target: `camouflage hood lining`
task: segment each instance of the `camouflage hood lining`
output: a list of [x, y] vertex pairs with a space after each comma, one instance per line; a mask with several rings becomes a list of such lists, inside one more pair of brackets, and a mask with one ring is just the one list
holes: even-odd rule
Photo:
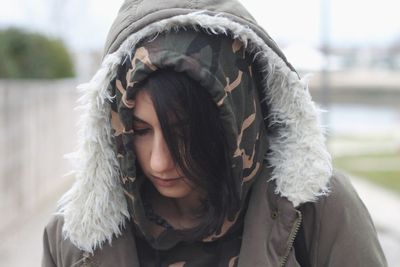
[[222, 16], [213, 16], [198, 12], [176, 16], [153, 23], [129, 36], [117, 51], [105, 57], [100, 68], [91, 81], [78, 87], [83, 94], [79, 101], [82, 112], [78, 151], [69, 155], [75, 166], [76, 181], [72, 188], [60, 199], [58, 213], [62, 214], [65, 220], [63, 231], [65, 238], [69, 238], [73, 244], [82, 250], [92, 252], [106, 241], [111, 242], [114, 235], [119, 236], [129, 214], [122, 187], [119, 182], [119, 166], [112, 145], [112, 134], [110, 120], [110, 106], [107, 100], [113, 100], [108, 90], [110, 80], [114, 78], [121, 59], [131, 52], [135, 45], [145, 38], [151, 37], [163, 32], [174, 31], [187, 27], [204, 30], [211, 34], [229, 35], [245, 44], [247, 51], [255, 55], [255, 59], [259, 65], [265, 66], [262, 72], [263, 78], [262, 101], [269, 106], [269, 115], [265, 120], [268, 128], [274, 128], [274, 134], [269, 137], [270, 151], [266, 156], [273, 169], [270, 179], [276, 182], [276, 193], [287, 198], [296, 206], [305, 202], [314, 201], [320, 196], [329, 193], [328, 183], [332, 173], [331, 158], [325, 147], [323, 133], [319, 123], [319, 113], [309, 94], [306, 81], [299, 79], [298, 75], [250, 28]]
[[[254, 76], [253, 55], [247, 53], [243, 44], [236, 39], [223, 35], [212, 35], [202, 32], [190, 30], [176, 32], [160, 33], [157, 37], [142, 41], [134, 48], [133, 55], [125, 58], [118, 69], [116, 79], [112, 81], [111, 86], [112, 94], [116, 96], [111, 106], [112, 112], [112, 126], [114, 130], [115, 150], [120, 164], [121, 180], [127, 200], [129, 212], [136, 229], [146, 236], [148, 242], [155, 248], [170, 248], [182, 241], [187, 242], [202, 240], [208, 242], [223, 238], [226, 233], [233, 227], [242, 210], [246, 208], [246, 197], [254, 182], [259, 178], [265, 164], [264, 159], [268, 146], [268, 142], [265, 125], [258, 95], [257, 80]], [[135, 108], [135, 94], [142, 88], [140, 82], [145, 80], [160, 69], [170, 68], [183, 73], [201, 85], [201, 89], [206, 91], [219, 109], [219, 121], [225, 132], [225, 139], [228, 145], [226, 151], [230, 158], [230, 171], [231, 185], [239, 194], [241, 202], [239, 207], [230, 210], [226, 217], [223, 225], [207, 236], [197, 237], [186, 231], [166, 231], [157, 238], [152, 235], [151, 231], [153, 223], [146, 218], [144, 209], [141, 199], [141, 186], [147, 178], [136, 171], [134, 145], [134, 135], [132, 114]], [[207, 128], [201, 130], [206, 134]], [[209, 150], [208, 155], [215, 152]]]

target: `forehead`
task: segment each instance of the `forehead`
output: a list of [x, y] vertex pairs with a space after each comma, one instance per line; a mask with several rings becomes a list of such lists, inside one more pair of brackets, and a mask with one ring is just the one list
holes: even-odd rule
[[153, 103], [150, 94], [145, 90], [141, 90], [136, 94], [135, 99], [135, 110], [139, 104], [141, 106], [145, 105], [149, 105], [153, 106]]
[[149, 93], [144, 90], [140, 90], [137, 94], [135, 98], [135, 106], [133, 110], [133, 114], [137, 117], [149, 123], [155, 120], [157, 120], [157, 118], [153, 103], [149, 94]]

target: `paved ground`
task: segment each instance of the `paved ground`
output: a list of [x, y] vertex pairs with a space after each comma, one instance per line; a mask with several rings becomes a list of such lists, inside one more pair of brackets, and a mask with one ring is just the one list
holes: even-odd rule
[[361, 179], [353, 178], [352, 181], [360, 196], [369, 210], [376, 226], [382, 246], [387, 258], [389, 267], [400, 267], [400, 196], [383, 188], [377, 187]]
[[0, 267], [17, 267], [40, 266], [42, 250], [42, 236], [44, 227], [52, 213], [55, 209], [57, 200], [59, 195], [52, 197], [48, 202], [52, 204], [45, 205], [35, 214], [31, 214], [22, 219], [20, 223], [14, 225], [16, 229], [10, 229], [10, 231], [1, 237], [0, 248]]
[[[34, 214], [23, 219], [20, 224], [15, 225], [16, 230], [8, 233], [1, 237], [0, 248], [0, 267], [15, 267], [40, 266], [40, 262], [42, 250], [42, 234], [43, 228], [55, 208], [55, 204], [60, 194], [58, 194], [48, 201], [49, 205], [44, 205], [41, 210]], [[394, 211], [400, 211], [400, 196], [399, 196], [358, 179], [353, 179], [353, 183], [371, 213], [376, 225], [383, 248], [387, 257], [388, 261], [390, 267], [400, 267], [400, 212], [395, 213]]]

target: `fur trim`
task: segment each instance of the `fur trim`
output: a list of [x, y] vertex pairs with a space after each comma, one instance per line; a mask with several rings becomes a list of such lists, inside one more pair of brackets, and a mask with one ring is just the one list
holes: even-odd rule
[[222, 16], [212, 16], [199, 12], [169, 18], [156, 22], [131, 35], [116, 52], [105, 57], [101, 68], [89, 83], [80, 87], [84, 94], [80, 101], [84, 111], [81, 123], [82, 127], [80, 149], [75, 155], [78, 164], [76, 168], [77, 181], [71, 189], [59, 202], [59, 213], [63, 214], [65, 222], [63, 229], [64, 236], [80, 249], [91, 252], [107, 240], [111, 242], [113, 235], [120, 235], [125, 219], [129, 217], [125, 200], [119, 181], [118, 165], [111, 143], [111, 128], [109, 120], [110, 107], [104, 100], [112, 98], [107, 92], [108, 83], [115, 75], [118, 64], [125, 55], [130, 53], [137, 43], [147, 37], [154, 37], [163, 32], [184, 29], [188, 27], [205, 30], [211, 34], [230, 34], [242, 41], [250, 52], [254, 53], [261, 66], [265, 66], [264, 94], [270, 113], [266, 120], [268, 126], [278, 129], [270, 139], [270, 152], [265, 156], [273, 169], [271, 180], [276, 180], [276, 193], [288, 198], [295, 206], [305, 202], [314, 201], [320, 196], [328, 193], [328, 183], [332, 173], [331, 159], [326, 149], [322, 130], [319, 126], [319, 112], [312, 101], [305, 81], [299, 79], [296, 73], [290, 70], [283, 60], [251, 29]]
[[105, 240], [111, 241], [114, 235], [120, 235], [125, 219], [129, 217], [127, 206], [119, 180], [119, 166], [112, 147], [111, 132], [111, 126], [109, 121], [110, 111], [110, 105], [104, 100], [113, 98], [108, 94], [107, 89], [111, 78], [108, 71], [112, 65], [120, 63], [117, 58], [109, 58], [89, 83], [78, 86], [83, 95], [78, 101], [80, 105], [77, 109], [81, 110], [82, 114], [79, 124], [80, 128], [79, 137], [79, 150], [66, 156], [73, 164], [75, 168], [75, 175], [77, 179], [73, 186], [58, 202], [58, 214], [64, 215], [64, 222], [63, 231], [64, 237], [70, 239], [73, 244], [80, 249], [91, 253], [96, 247], [100, 247]]

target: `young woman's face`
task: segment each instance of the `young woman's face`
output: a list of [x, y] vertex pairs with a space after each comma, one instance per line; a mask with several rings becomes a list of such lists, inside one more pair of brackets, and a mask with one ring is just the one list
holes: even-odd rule
[[189, 196], [193, 191], [193, 187], [187, 178], [183, 176], [181, 170], [175, 163], [171, 156], [167, 145], [164, 139], [160, 124], [150, 96], [146, 91], [142, 90], [137, 93], [135, 100], [134, 117], [133, 129], [135, 133], [134, 142], [135, 152], [139, 163], [144, 173], [150, 180], [161, 195], [171, 198], [183, 198]]

